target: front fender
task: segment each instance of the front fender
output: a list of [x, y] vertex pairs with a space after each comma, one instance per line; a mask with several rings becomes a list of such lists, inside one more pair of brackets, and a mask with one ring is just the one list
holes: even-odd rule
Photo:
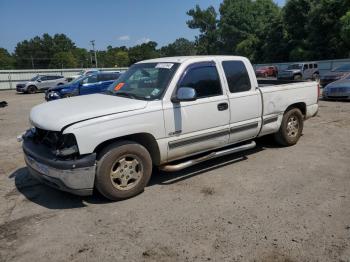
[[149, 109], [134, 111], [132, 111], [99, 117], [75, 123], [63, 129], [63, 133], [66, 134], [71, 133], [75, 135], [80, 154], [87, 154], [92, 153], [97, 146], [106, 141], [117, 138], [139, 133], [147, 133], [153, 136], [157, 140], [165, 137], [165, 131], [163, 117], [163, 113], [161, 109], [161, 104], [160, 102], [158, 108], [150, 110]]

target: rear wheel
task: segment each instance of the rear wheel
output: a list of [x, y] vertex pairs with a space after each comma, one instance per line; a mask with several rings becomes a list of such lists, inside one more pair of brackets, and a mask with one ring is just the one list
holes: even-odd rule
[[149, 152], [140, 144], [130, 141], [122, 141], [113, 144], [104, 149], [101, 153], [97, 165], [96, 181], [95, 184], [98, 191], [107, 198], [111, 200], [120, 200], [132, 197], [142, 192], [149, 181], [152, 171], [152, 161]]
[[298, 74], [296, 75], [294, 75], [293, 79], [296, 80], [301, 80], [302, 78], [302, 76]]
[[293, 108], [286, 112], [283, 117], [281, 125], [279, 130], [275, 135], [275, 139], [277, 143], [283, 146], [290, 146], [295, 145], [298, 141], [302, 133], [303, 127], [303, 116], [300, 110], [296, 108]]
[[27, 89], [27, 93], [32, 94], [36, 93], [37, 89], [35, 86], [29, 86]]

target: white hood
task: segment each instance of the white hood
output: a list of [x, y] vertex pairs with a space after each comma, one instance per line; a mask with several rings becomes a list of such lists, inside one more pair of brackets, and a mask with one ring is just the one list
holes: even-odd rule
[[76, 97], [61, 99], [45, 103], [36, 106], [31, 110], [30, 117], [31, 123], [36, 127], [46, 130], [55, 131], [59, 131], [64, 127], [70, 124], [81, 121], [101, 116], [146, 108], [147, 101], [126, 98], [108, 95], [96, 94], [92, 95], [78, 96]]

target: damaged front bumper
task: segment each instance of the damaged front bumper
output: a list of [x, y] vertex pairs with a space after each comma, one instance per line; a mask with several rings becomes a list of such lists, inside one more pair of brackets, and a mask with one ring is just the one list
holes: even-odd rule
[[75, 194], [84, 196], [91, 195], [93, 191], [96, 168], [96, 154], [94, 153], [78, 157], [73, 160], [62, 160], [57, 158], [46, 146], [34, 143], [30, 138], [23, 137], [23, 143], [22, 145], [24, 153], [24, 158], [29, 171], [32, 176], [46, 184], [57, 189]]

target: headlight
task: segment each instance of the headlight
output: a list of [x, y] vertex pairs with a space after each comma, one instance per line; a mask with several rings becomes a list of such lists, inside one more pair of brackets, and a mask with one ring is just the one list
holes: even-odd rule
[[55, 91], [52, 91], [48, 93], [48, 97], [51, 98], [59, 98], [60, 97], [59, 93]]
[[65, 135], [61, 135], [57, 143], [56, 148], [57, 148], [55, 153], [58, 156], [64, 157], [73, 155], [79, 153], [79, 152], [75, 136], [72, 134], [63, 134]]

